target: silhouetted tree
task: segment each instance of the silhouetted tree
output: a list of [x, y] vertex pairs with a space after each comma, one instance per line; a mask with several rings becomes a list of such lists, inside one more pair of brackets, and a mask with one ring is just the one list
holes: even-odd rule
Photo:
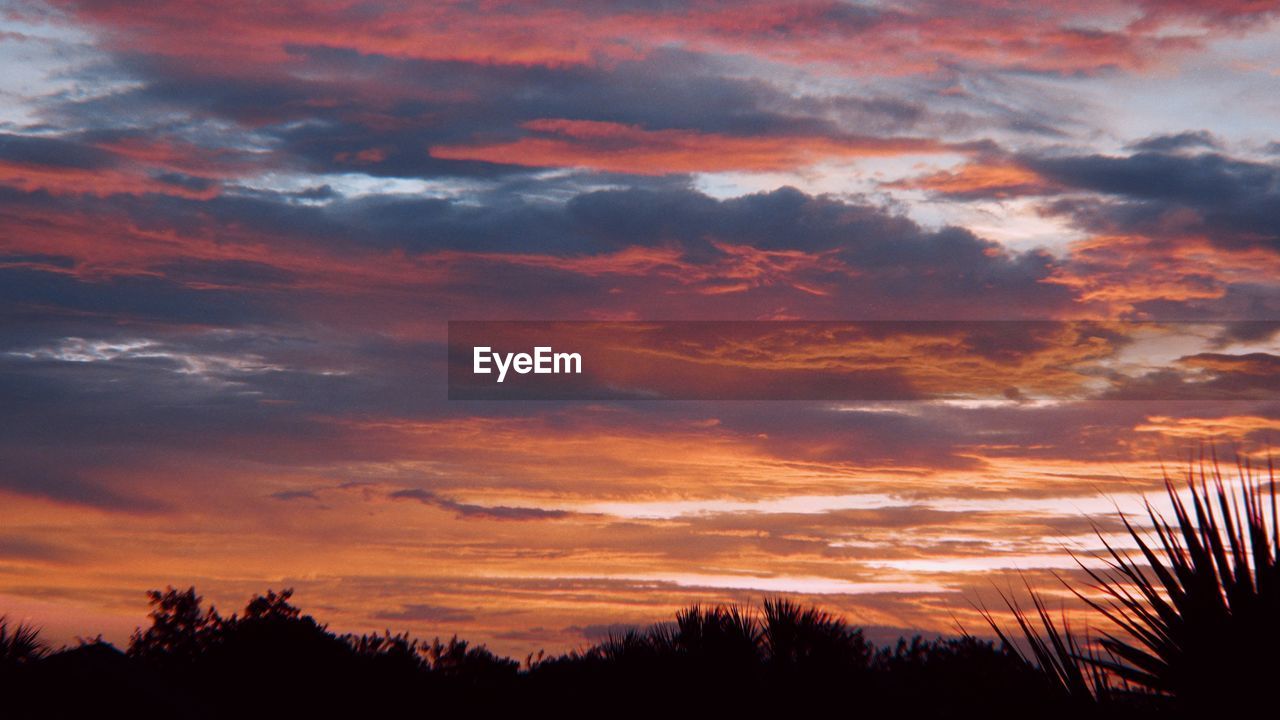
[[270, 589], [265, 595], [255, 596], [246, 606], [243, 616], [245, 620], [265, 620], [288, 621], [299, 620], [302, 611], [289, 603], [294, 591], [290, 588], [282, 590], [279, 594]]
[[148, 615], [153, 625], [144, 631], [138, 630], [132, 636], [128, 650], [130, 656], [172, 667], [192, 664], [215, 641], [224, 621], [212, 606], [205, 612], [201, 605], [202, 599], [192, 586], [182, 592], [170, 586], [164, 591], [151, 590], [147, 593], [151, 609]]

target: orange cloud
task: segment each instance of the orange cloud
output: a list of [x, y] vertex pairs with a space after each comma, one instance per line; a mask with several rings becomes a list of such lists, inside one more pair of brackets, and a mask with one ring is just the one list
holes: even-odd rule
[[1053, 190], [1053, 186], [1031, 170], [1011, 163], [993, 163], [975, 162], [966, 164], [954, 171], [943, 171], [890, 183], [889, 187], [921, 190], [946, 196], [1003, 199], [1031, 195], [1043, 195]]
[[652, 175], [675, 173], [747, 171], [763, 172], [793, 170], [832, 160], [951, 151], [944, 144], [933, 140], [910, 138], [854, 138], [762, 136], [733, 136], [684, 130], [648, 130], [632, 125], [594, 121], [552, 119], [527, 122], [523, 127], [538, 134], [509, 142], [433, 146], [429, 154], [440, 159], [481, 161], [539, 167], [581, 167], [604, 171]]
[[1200, 440], [1224, 439], [1230, 441], [1237, 441], [1259, 431], [1280, 431], [1280, 419], [1253, 415], [1210, 417], [1174, 417], [1158, 415], [1149, 417], [1146, 422], [1135, 427], [1136, 432], [1158, 433], [1173, 438]]
[[1105, 303], [1118, 315], [1132, 311], [1137, 304], [1155, 300], [1184, 301], [1222, 299], [1229, 284], [1268, 282], [1280, 272], [1280, 256], [1265, 248], [1227, 249], [1214, 244], [1208, 238], [1194, 237], [1153, 238], [1141, 235], [1096, 235], [1070, 245], [1070, 262], [1060, 266], [1051, 282], [1067, 285], [1075, 290], [1082, 301]]

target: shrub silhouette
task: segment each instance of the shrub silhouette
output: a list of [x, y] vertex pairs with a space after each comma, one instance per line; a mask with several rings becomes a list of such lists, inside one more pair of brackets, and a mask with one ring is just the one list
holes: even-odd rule
[[918, 715], [955, 716], [960, 708], [980, 709], [982, 714], [989, 717], [1025, 717], [1032, 708], [1038, 716], [1058, 716], [1062, 709], [1059, 697], [1041, 681], [1039, 674], [1005, 645], [999, 647], [991, 642], [966, 635], [957, 638], [926, 640], [918, 636], [909, 640], [902, 638], [894, 646], [879, 649], [871, 659], [871, 676], [876, 685], [871, 695], [881, 698], [882, 709], [889, 712], [909, 707]]

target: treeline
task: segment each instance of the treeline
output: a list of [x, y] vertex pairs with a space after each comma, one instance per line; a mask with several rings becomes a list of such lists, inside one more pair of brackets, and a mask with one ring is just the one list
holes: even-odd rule
[[[519, 662], [458, 639], [424, 642], [403, 634], [338, 635], [294, 605], [288, 590], [253, 597], [242, 613], [225, 617], [202, 603], [194, 588], [150, 592], [150, 626], [135, 633], [124, 652], [99, 639], [50, 654], [28, 628], [4, 626], [5, 649], [0, 667], [0, 717], [156, 717], [171, 718], [332, 717], [419, 716], [442, 712], [466, 712], [483, 717], [528, 712], [551, 712], [563, 716], [629, 715], [638, 712], [753, 716], [844, 708], [851, 716], [875, 711], [932, 718], [978, 713], [988, 716], [1096, 716], [1097, 707], [1084, 708], [1009, 649], [972, 637], [903, 640], [891, 647], [877, 647], [837, 616], [783, 599], [768, 599], [762, 607], [689, 607], [671, 622], [617, 634], [583, 650]], [[1128, 710], [1149, 707], [1150, 697], [1136, 695]]]

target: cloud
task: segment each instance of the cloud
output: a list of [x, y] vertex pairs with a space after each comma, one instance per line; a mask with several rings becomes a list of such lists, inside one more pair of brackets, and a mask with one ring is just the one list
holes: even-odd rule
[[1040, 198], [1037, 211], [1048, 217], [1062, 219], [1087, 237], [1070, 243], [1066, 256], [1054, 267], [1055, 281], [1073, 289], [1077, 299], [1110, 305], [1112, 314], [1129, 313], [1138, 318], [1169, 317], [1248, 320], [1272, 318], [1279, 307], [1276, 286], [1270, 279], [1280, 267], [1280, 233], [1280, 167], [1274, 162], [1233, 157], [1219, 150], [1215, 140], [1201, 131], [1148, 138], [1135, 144], [1127, 155], [1025, 153], [1018, 155], [988, 153], [955, 169], [897, 181], [895, 187], [922, 190], [953, 202], [998, 201], [1014, 198]]
[[1129, 149], [1141, 152], [1174, 152], [1183, 150], [1204, 149], [1216, 150], [1222, 147], [1215, 137], [1206, 130], [1200, 131], [1187, 131], [1174, 134], [1154, 135], [1129, 145]]
[[283, 501], [304, 500], [308, 500], [319, 501], [317, 494], [313, 491], [301, 490], [278, 491], [269, 495], [274, 499]]
[[[1163, 212], [1176, 208], [1186, 208], [1202, 212], [1204, 220], [1222, 220], [1214, 226], [1222, 229], [1251, 227], [1265, 212], [1276, 191], [1280, 170], [1270, 164], [1237, 160], [1215, 153], [1204, 153], [1188, 156], [1165, 153], [1140, 152], [1124, 157], [1095, 155], [1028, 160], [1027, 166], [1049, 180], [1071, 188], [1111, 195], [1135, 204], [1120, 208], [1112, 217], [1134, 221], [1157, 220]], [[1234, 212], [1245, 211], [1233, 221], [1227, 216]]]
[[1055, 185], [1030, 169], [1005, 160], [997, 160], [990, 162], [976, 162], [966, 163], [956, 170], [942, 171], [890, 183], [892, 188], [923, 190], [937, 197], [952, 200], [996, 199], [1001, 200], [1025, 196], [1040, 196], [1053, 194], [1058, 190]]
[[36, 540], [18, 535], [6, 535], [0, 535], [0, 558], [10, 561], [45, 563], [68, 563], [82, 558], [81, 554], [75, 550], [59, 544]]
[[599, 170], [642, 175], [705, 172], [747, 171], [751, 172], [790, 171], [828, 161], [864, 157], [942, 153], [951, 150], [935, 141], [915, 138], [869, 138], [817, 136], [734, 137], [677, 130], [649, 130], [632, 125], [595, 121], [547, 119], [525, 122], [522, 127], [534, 134], [511, 142], [432, 147], [431, 156], [445, 159], [469, 160], [540, 167], [585, 167]]
[[374, 615], [374, 619], [393, 621], [400, 621], [441, 624], [469, 622], [476, 618], [473, 614], [456, 608], [426, 604], [410, 604], [402, 606], [400, 610], [382, 612]]
[[18, 166], [39, 167], [61, 170], [101, 170], [111, 165], [113, 157], [106, 151], [69, 140], [57, 138], [33, 137], [9, 134], [0, 134], [0, 162], [11, 163]]
[[453, 512], [460, 518], [474, 518], [492, 520], [510, 520], [514, 521], [568, 518], [572, 514], [559, 510], [549, 510], [531, 507], [489, 506], [463, 503], [443, 497], [435, 493], [420, 489], [405, 489], [391, 492], [388, 497], [398, 500], [412, 500]]
[[1223, 330], [1215, 339], [1215, 347], [1225, 347], [1235, 342], [1257, 342], [1270, 340], [1280, 333], [1280, 322], [1272, 320], [1259, 320], [1255, 321], [1232, 322], [1224, 324]]
[[67, 505], [101, 509], [131, 514], [153, 514], [168, 510], [167, 504], [142, 494], [122, 488], [103, 472], [93, 458], [93, 453], [80, 446], [63, 451], [55, 458], [39, 449], [14, 447], [13, 443], [5, 443], [5, 466], [0, 475], [0, 491], [42, 498]]

